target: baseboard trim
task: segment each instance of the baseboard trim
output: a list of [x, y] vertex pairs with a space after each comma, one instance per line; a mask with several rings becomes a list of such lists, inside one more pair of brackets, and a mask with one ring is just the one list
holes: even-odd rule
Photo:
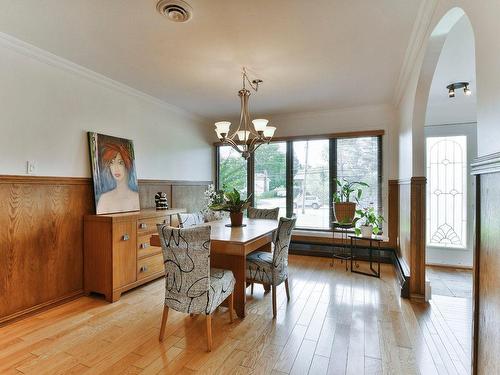
[[26, 309], [21, 310], [9, 315], [0, 318], [0, 327], [39, 313], [52, 308], [58, 306], [76, 299], [82, 297], [84, 294], [83, 290], [79, 290], [70, 293], [66, 295], [31, 307]]

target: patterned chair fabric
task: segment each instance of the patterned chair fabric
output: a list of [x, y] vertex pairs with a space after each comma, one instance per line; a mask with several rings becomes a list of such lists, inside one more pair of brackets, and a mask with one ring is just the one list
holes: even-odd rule
[[174, 228], [160, 223], [157, 227], [162, 247], [165, 270], [166, 291], [165, 296], [165, 305], [179, 312], [209, 315], [233, 292], [235, 281], [232, 271], [210, 268], [210, 226], [205, 225], [189, 228]]
[[250, 207], [247, 210], [248, 219], [249, 218], [256, 219], [260, 219], [277, 220], [279, 216], [279, 207], [271, 209], [261, 209]]
[[279, 223], [276, 236], [274, 243], [274, 249], [273, 253], [258, 251], [252, 253], [247, 256], [247, 262], [246, 277], [247, 281], [277, 286], [288, 278], [288, 256], [289, 246], [291, 239], [292, 231], [295, 226], [296, 218], [285, 218], [281, 217]]
[[177, 214], [179, 225], [182, 228], [187, 228], [193, 226], [200, 225], [204, 223], [204, 218], [201, 212], [196, 212], [194, 213], [181, 213]]

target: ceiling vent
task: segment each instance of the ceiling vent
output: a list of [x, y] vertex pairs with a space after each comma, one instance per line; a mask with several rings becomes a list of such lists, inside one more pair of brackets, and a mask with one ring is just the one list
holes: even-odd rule
[[192, 9], [190, 5], [185, 2], [181, 0], [160, 0], [157, 4], [156, 8], [158, 12], [166, 17], [170, 20], [174, 22], [185, 22], [189, 21], [192, 17]]

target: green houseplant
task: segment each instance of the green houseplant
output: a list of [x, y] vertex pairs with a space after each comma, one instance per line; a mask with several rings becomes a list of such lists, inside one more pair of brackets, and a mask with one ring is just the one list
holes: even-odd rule
[[343, 224], [349, 223], [353, 223], [356, 212], [356, 205], [359, 201], [363, 192], [362, 188], [370, 186], [367, 183], [358, 181], [349, 181], [345, 179], [335, 179], [335, 181], [337, 188], [333, 196], [334, 204], [334, 212], [336, 221]]
[[230, 213], [231, 226], [242, 226], [243, 216], [243, 211], [249, 207], [250, 203], [251, 195], [246, 198], [247, 199], [241, 200], [241, 195], [234, 187], [232, 191], [225, 191], [223, 194], [222, 201], [214, 204], [209, 207], [211, 209], [215, 211], [225, 211]]
[[376, 213], [374, 207], [367, 207], [361, 210], [356, 210], [356, 214], [358, 215], [358, 220], [361, 220], [361, 225], [359, 228], [355, 228], [355, 233], [364, 237], [370, 237], [374, 234], [381, 233], [382, 229], [383, 222], [385, 221], [382, 215]]

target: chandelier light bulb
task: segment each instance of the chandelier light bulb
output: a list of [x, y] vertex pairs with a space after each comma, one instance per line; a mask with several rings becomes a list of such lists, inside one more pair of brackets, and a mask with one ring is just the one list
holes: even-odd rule
[[217, 122], [215, 123], [216, 129], [217, 132], [221, 134], [224, 133], [227, 135], [229, 132], [230, 127], [231, 123], [227, 121], [220, 121], [222, 122]]
[[449, 98], [453, 98], [455, 97], [455, 93], [454, 89], [449, 89], [449, 93], [448, 94]]
[[266, 126], [266, 128], [264, 130], [264, 135], [266, 138], [270, 138], [274, 135], [276, 128], [275, 126]]
[[267, 125], [269, 121], [265, 119], [254, 119], [252, 122], [254, 126], [255, 130], [255, 131], [260, 132], [265, 130]]
[[239, 140], [246, 143], [248, 140], [250, 136], [250, 131], [246, 131], [242, 130], [237, 132], [237, 137], [238, 135]]

